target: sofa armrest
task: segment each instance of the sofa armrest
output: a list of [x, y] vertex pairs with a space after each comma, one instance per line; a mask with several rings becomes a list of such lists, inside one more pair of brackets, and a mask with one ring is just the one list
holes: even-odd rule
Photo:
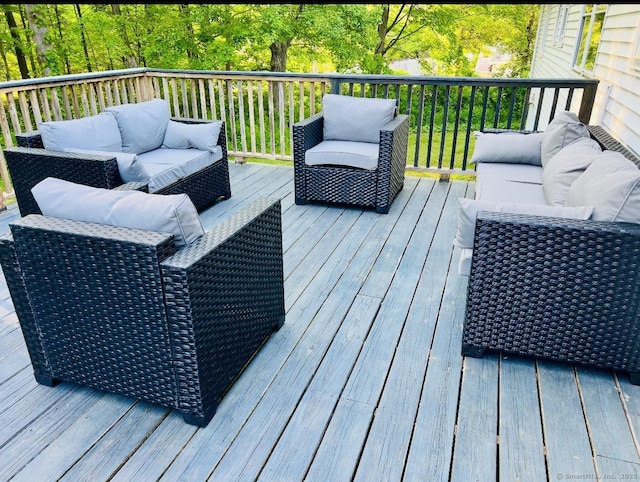
[[41, 136], [39, 130], [16, 134], [16, 139], [18, 147], [23, 147], [38, 148], [43, 149], [44, 147]]
[[476, 355], [487, 349], [632, 371], [640, 371], [640, 327], [637, 319], [640, 308], [640, 225], [635, 224], [554, 218], [514, 214], [481, 212], [477, 219], [471, 271], [469, 281], [466, 318], [463, 336], [463, 353]]
[[22, 216], [41, 213], [31, 193], [31, 188], [47, 177], [53, 177], [90, 186], [110, 189], [123, 184], [118, 168], [117, 160], [114, 156], [49, 151], [44, 149], [17, 147], [4, 149], [4, 153], [20, 212]]
[[[194, 397], [191, 388], [199, 376], [202, 399], [209, 401], [204, 406], [213, 406], [232, 378], [235, 378], [267, 336], [284, 322], [284, 299], [281, 216], [280, 199], [261, 198], [209, 231], [193, 244], [183, 248], [161, 263], [169, 322], [176, 356], [183, 364], [178, 371], [179, 400], [189, 400]], [[197, 403], [195, 399], [179, 409], [186, 410], [191, 403]]]
[[304, 156], [306, 151], [323, 141], [323, 131], [324, 121], [322, 113], [318, 113], [294, 124], [293, 128], [294, 156], [294, 164], [304, 163]]

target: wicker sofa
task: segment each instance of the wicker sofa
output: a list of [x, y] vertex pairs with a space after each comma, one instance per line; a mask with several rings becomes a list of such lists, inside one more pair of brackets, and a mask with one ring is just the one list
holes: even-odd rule
[[[521, 213], [484, 211], [478, 213], [475, 225], [462, 346], [462, 355], [480, 357], [487, 350], [537, 357], [629, 372], [631, 383], [640, 384], [640, 223], [562, 218]], [[605, 152], [615, 151], [640, 167], [638, 158], [598, 126], [588, 126], [589, 134]], [[629, 169], [628, 177], [638, 180], [640, 174]]]
[[[129, 182], [138, 182], [140, 189], [161, 194], [187, 193], [198, 210], [202, 211], [221, 198], [226, 199], [231, 196], [225, 126], [220, 120], [215, 123], [220, 133], [210, 147], [190, 144], [180, 131], [169, 143], [167, 136], [170, 127], [181, 126], [185, 129], [201, 129], [209, 125], [215, 126], [214, 121], [176, 118], [170, 118], [168, 103], [160, 99], [135, 104], [125, 104], [108, 108], [99, 115], [74, 120], [41, 123], [38, 130], [16, 135], [18, 147], [6, 148], [4, 153], [21, 216], [41, 213], [31, 193], [32, 187], [49, 176], [91, 186], [111, 189]], [[104, 120], [109, 118], [111, 113], [135, 112], [123, 121], [118, 117], [106, 126], [122, 136], [110, 144], [103, 138], [107, 136]], [[71, 130], [63, 141], [57, 141], [53, 136], [63, 128]], [[124, 169], [120, 152], [130, 156], [133, 162]], [[131, 139], [134, 134], [142, 139], [141, 143]], [[157, 124], [154, 133], [149, 126]], [[119, 142], [121, 147], [108, 147]], [[155, 137], [155, 142], [146, 141]]]
[[403, 188], [408, 146], [409, 116], [397, 114], [396, 101], [389, 99], [361, 98], [327, 93], [323, 98], [323, 111], [295, 124], [293, 130], [295, 202], [300, 205], [311, 202], [335, 203], [374, 208], [379, 213], [388, 213], [392, 201]]
[[178, 247], [174, 236], [168, 233], [39, 215], [28, 215], [10, 224], [10, 231], [0, 237], [0, 261], [27, 346], [36, 378], [39, 383], [52, 386], [59, 381], [73, 382], [103, 391], [117, 393], [180, 411], [187, 423], [204, 426], [210, 421], [222, 396], [269, 336], [284, 323], [284, 304], [280, 199], [261, 198], [186, 246]]

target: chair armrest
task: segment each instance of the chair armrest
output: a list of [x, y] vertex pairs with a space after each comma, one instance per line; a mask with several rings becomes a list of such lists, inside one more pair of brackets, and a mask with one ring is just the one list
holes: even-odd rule
[[324, 122], [322, 113], [318, 113], [294, 124], [293, 128], [294, 156], [294, 164], [304, 163], [304, 158], [305, 152], [323, 141], [323, 130]]
[[[409, 127], [409, 115], [397, 115], [394, 119], [384, 126], [380, 133], [380, 142], [378, 168], [378, 182], [388, 184], [396, 184], [400, 187], [404, 181], [407, 159]], [[379, 192], [387, 192], [391, 189], [384, 189]], [[384, 205], [385, 203], [380, 200], [379, 204]]]
[[40, 132], [39, 130], [16, 134], [17, 143], [19, 147], [44, 148]]
[[53, 177], [90, 186], [110, 189], [123, 184], [115, 157], [106, 155], [97, 155], [82, 153], [60, 152], [34, 148], [14, 147], [3, 150], [5, 157], [21, 215], [34, 214], [40, 214], [40, 211], [31, 193], [32, 187], [47, 177]]
[[[161, 263], [167, 309], [176, 358], [184, 362], [178, 371], [178, 388], [188, 397], [200, 372], [200, 387], [203, 400], [210, 400], [204, 406], [215, 406], [215, 401], [232, 377], [237, 375], [269, 333], [284, 322], [284, 291], [282, 250], [281, 206], [280, 199], [261, 198], [209, 231], [193, 244], [183, 248]], [[243, 340], [234, 342], [237, 337]]]
[[[486, 348], [569, 361], [636, 371], [640, 369], [640, 356], [629, 357], [629, 351], [637, 352], [640, 300], [640, 225], [624, 223], [566, 219], [502, 213], [480, 212], [477, 219], [469, 285], [463, 346]], [[615, 333], [626, 334], [616, 338]]]

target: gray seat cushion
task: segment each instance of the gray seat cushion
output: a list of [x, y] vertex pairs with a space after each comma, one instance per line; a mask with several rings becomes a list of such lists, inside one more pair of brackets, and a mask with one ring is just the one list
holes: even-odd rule
[[308, 165], [332, 165], [347, 166], [370, 170], [377, 170], [379, 153], [379, 144], [374, 143], [343, 141], [323, 141], [305, 152], [305, 163]]
[[491, 176], [510, 181], [515, 181], [542, 185], [542, 176], [543, 170], [541, 166], [524, 164], [498, 163], [489, 163], [481, 162], [476, 165], [476, 173], [479, 178], [486, 176]]
[[542, 185], [525, 182], [511, 181], [492, 176], [483, 176], [476, 183], [476, 199], [480, 199], [484, 201], [508, 203], [527, 203], [547, 205]]
[[216, 146], [212, 151], [204, 151], [197, 149], [172, 149], [162, 148], [140, 154], [138, 154], [138, 160], [146, 172], [149, 178], [149, 192], [155, 192], [178, 180], [195, 173], [217, 161], [223, 158], [222, 149], [220, 146]]

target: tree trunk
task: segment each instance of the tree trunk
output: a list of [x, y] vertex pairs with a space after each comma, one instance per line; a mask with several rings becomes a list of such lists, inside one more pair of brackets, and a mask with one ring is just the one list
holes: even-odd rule
[[287, 56], [287, 52], [291, 41], [274, 41], [269, 47], [271, 51], [270, 70], [272, 72], [286, 72]]
[[78, 20], [79, 21], [81, 37], [81, 41], [86, 60], [87, 72], [93, 72], [92, 68], [86, 40], [84, 32], [84, 27], [81, 10], [79, 4], [74, 4], [75, 9]]
[[4, 46], [1, 41], [0, 44], [0, 54], [2, 58], [3, 63], [5, 72], [5, 80], [10, 82], [11, 78], [10, 69], [9, 65], [4, 48]]
[[49, 65], [47, 53], [52, 50], [52, 46], [46, 42], [45, 38], [48, 28], [39, 24], [39, 16], [35, 9], [36, 9], [36, 4], [24, 4], [29, 27], [33, 32], [33, 36], [36, 47], [36, 55], [38, 65], [42, 66], [44, 76], [51, 76], [51, 69]]
[[128, 37], [126, 29], [126, 25], [122, 18], [121, 8], [119, 4], [111, 4], [111, 9], [113, 14], [121, 18], [117, 23], [118, 23], [122, 40], [126, 47], [129, 52], [128, 57], [121, 57], [122, 64], [130, 68], [134, 68], [138, 67], [138, 63], [136, 58], [133, 52], [134, 50], [133, 46]]
[[387, 5], [383, 6], [382, 17], [378, 26], [378, 44], [376, 47], [375, 54], [384, 55], [386, 51], [386, 38], [388, 31], [388, 24], [389, 20], [390, 8], [389, 4], [385, 4]]
[[[59, 9], [58, 8], [58, 4], [54, 5], [54, 9], [58, 34], [58, 38], [61, 44], [63, 38], [62, 25]], [[71, 74], [71, 67], [69, 58], [65, 49], [64, 54], [64, 61], [66, 72], [67, 74]]]
[[30, 79], [29, 70], [24, 52], [21, 46], [21, 39], [20, 39], [15, 19], [10, 9], [11, 5], [3, 5], [3, 9], [13, 42], [15, 52], [22, 79]]

